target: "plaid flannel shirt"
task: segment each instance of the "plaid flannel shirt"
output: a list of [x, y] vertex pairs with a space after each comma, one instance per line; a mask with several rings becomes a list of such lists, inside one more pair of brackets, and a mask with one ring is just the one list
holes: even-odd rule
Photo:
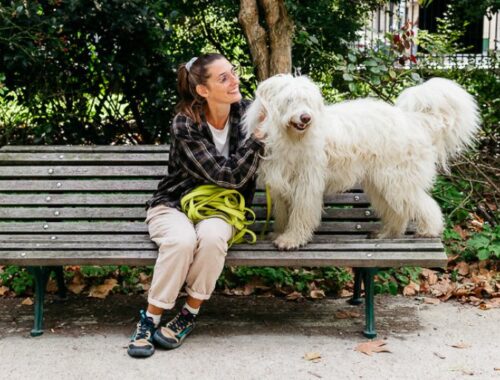
[[171, 144], [168, 167], [168, 173], [160, 182], [153, 196], [146, 204], [147, 208], [153, 207], [160, 204], [170, 207], [180, 208], [180, 199], [195, 187], [204, 184], [214, 184], [225, 188], [236, 189], [240, 191], [250, 206], [255, 190], [255, 175], [258, 165], [259, 159], [264, 147], [263, 143], [251, 136], [247, 139], [242, 123], [242, 118], [250, 103], [247, 99], [231, 105], [229, 120], [230, 124], [229, 139], [229, 157], [226, 158], [218, 153], [204, 115], [202, 115], [202, 122], [199, 124], [181, 112], [174, 117], [171, 127], [170, 136]]

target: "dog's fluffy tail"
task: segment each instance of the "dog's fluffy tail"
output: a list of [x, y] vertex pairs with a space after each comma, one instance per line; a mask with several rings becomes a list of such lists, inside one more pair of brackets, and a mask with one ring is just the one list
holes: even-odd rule
[[450, 80], [442, 78], [433, 78], [422, 84], [404, 90], [396, 100], [396, 105], [404, 111], [421, 113], [425, 120], [424, 124], [431, 130], [434, 143], [438, 152], [438, 161], [443, 170], [447, 170], [447, 163], [449, 159], [459, 154], [474, 142], [476, 133], [480, 127], [480, 121], [478, 107], [475, 99], [458, 84]]

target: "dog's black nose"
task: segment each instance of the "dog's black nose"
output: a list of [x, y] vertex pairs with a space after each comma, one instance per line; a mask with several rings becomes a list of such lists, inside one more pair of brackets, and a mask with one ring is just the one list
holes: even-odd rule
[[311, 116], [308, 114], [302, 114], [300, 117], [301, 122], [305, 124], [309, 123], [311, 119]]

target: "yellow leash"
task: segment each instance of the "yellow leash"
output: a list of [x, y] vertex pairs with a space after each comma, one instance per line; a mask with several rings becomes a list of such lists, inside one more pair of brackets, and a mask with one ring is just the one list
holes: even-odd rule
[[271, 218], [272, 207], [272, 203], [269, 184], [268, 186], [267, 183], [265, 188], [266, 192], [266, 221], [263, 229], [261, 233], [261, 239], [263, 239], [268, 229], [270, 220]]
[[254, 223], [256, 217], [254, 212], [249, 208], [245, 206], [245, 200], [242, 194], [237, 191], [232, 189], [225, 189], [215, 185], [202, 185], [197, 187], [187, 194], [181, 200], [181, 209], [194, 224], [202, 220], [214, 217], [218, 217], [230, 224], [236, 229], [236, 233], [229, 242], [229, 246], [244, 242], [252, 244], [256, 242], [256, 234], [247, 227]]

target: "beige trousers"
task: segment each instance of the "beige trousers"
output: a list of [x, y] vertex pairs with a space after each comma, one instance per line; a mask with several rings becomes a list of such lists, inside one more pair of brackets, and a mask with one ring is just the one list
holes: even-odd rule
[[172, 309], [182, 286], [186, 283], [186, 292], [195, 299], [205, 300], [209, 299], [223, 268], [228, 248], [228, 242], [233, 235], [233, 229], [231, 225], [219, 218], [212, 218], [204, 220], [194, 225], [185, 214], [175, 208], [159, 205], [148, 210], [146, 221], [151, 239], [159, 246], [159, 253], [156, 261], [151, 285], [148, 296], [148, 303], [163, 309]]

